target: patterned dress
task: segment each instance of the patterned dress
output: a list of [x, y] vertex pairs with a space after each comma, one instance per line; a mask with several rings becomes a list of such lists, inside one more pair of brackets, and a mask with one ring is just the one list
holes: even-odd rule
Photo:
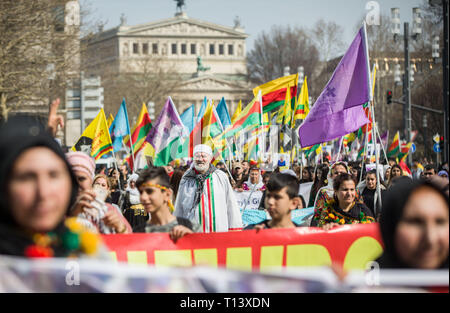
[[349, 211], [345, 212], [339, 208], [338, 203], [333, 199], [326, 201], [325, 206], [321, 210], [314, 214], [313, 220], [317, 226], [321, 227], [329, 223], [335, 223], [343, 225], [346, 224], [363, 224], [372, 223], [376, 221], [370, 209], [363, 203], [358, 201], [353, 203], [352, 207]]

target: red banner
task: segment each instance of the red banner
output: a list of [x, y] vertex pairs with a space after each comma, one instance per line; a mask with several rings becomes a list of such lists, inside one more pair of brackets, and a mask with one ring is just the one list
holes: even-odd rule
[[222, 266], [233, 269], [250, 270], [280, 269], [286, 267], [323, 266], [334, 264], [347, 270], [354, 269], [364, 269], [369, 262], [377, 258], [382, 253], [383, 249], [380, 231], [377, 222], [372, 224], [346, 225], [338, 227], [330, 231], [324, 231], [319, 228], [273, 229], [260, 230], [257, 234], [255, 230], [232, 232], [187, 235], [174, 243], [167, 233], [155, 233], [149, 234], [141, 233], [125, 235], [103, 235], [104, 242], [111, 251], [112, 257], [118, 261], [134, 264], [152, 264], [158, 266], [191, 266], [195, 265]]

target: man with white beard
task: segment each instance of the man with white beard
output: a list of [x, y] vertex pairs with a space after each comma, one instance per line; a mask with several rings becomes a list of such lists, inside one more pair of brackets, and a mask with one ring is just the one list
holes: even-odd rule
[[207, 233], [214, 232], [223, 232], [241, 230], [243, 226], [240, 212], [234, 194], [233, 190], [226, 174], [222, 171], [217, 169], [211, 163], [213, 154], [210, 147], [204, 144], [195, 146], [193, 163], [188, 171], [183, 176], [180, 182], [175, 207], [174, 215], [180, 217], [187, 218], [201, 226], [201, 232]]

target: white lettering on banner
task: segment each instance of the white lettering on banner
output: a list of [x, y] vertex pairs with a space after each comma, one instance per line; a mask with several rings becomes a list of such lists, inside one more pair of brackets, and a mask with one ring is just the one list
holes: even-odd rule
[[69, 287], [74, 285], [79, 286], [80, 284], [80, 267], [77, 261], [70, 261], [66, 263], [65, 269], [69, 271], [66, 275], [65, 279], [66, 283]]
[[237, 201], [238, 206], [241, 212], [244, 210], [252, 209], [257, 210], [259, 206], [263, 193], [262, 191], [256, 191], [250, 192], [252, 191], [236, 192], [235, 190], [235, 197]]

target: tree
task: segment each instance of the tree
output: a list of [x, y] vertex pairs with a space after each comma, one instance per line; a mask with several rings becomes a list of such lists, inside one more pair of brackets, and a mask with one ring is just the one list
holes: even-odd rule
[[333, 58], [337, 57], [345, 51], [346, 46], [342, 39], [342, 34], [344, 33], [344, 29], [339, 25], [334, 22], [326, 22], [321, 18], [314, 26], [311, 30], [311, 37], [316, 46], [321, 48], [319, 50], [321, 60], [326, 62]]
[[117, 72], [110, 67], [104, 68], [101, 74], [105, 97], [104, 100], [105, 112], [115, 115], [124, 97], [127, 103], [127, 109], [131, 124], [134, 117], [137, 117], [140, 111], [142, 103], [147, 103], [152, 100], [155, 104], [155, 113], [159, 112], [167, 99], [167, 97], [173, 93], [181, 81], [181, 77], [176, 71], [174, 65], [163, 68], [163, 57], [149, 55], [129, 63], [122, 72]]
[[247, 65], [250, 81], [256, 84], [262, 84], [269, 81], [283, 76], [284, 72], [284, 67], [289, 66], [291, 73], [296, 73], [298, 66], [303, 66], [305, 75], [309, 76], [313, 73], [318, 61], [318, 50], [309, 36], [306, 31], [301, 28], [295, 28], [279, 26], [274, 26], [269, 33], [263, 32], [259, 35], [255, 41], [254, 48], [247, 56]]
[[73, 18], [65, 14], [66, 0], [30, 1], [2, 0], [0, 6], [0, 118], [6, 120], [10, 112], [15, 110], [34, 111], [44, 106], [47, 111], [50, 97], [64, 96], [58, 93], [67, 82], [68, 77], [76, 72], [77, 58], [79, 54], [78, 35], [79, 27], [76, 20], [69, 20], [73, 25], [67, 26], [67, 19]]

